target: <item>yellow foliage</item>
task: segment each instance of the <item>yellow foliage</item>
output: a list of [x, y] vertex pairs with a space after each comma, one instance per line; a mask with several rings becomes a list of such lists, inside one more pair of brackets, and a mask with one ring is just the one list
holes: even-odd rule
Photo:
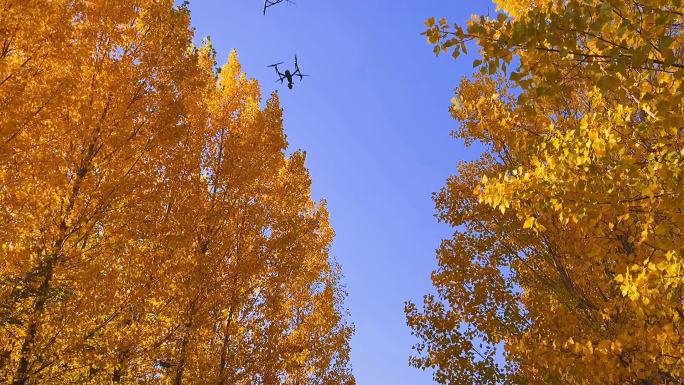
[[684, 119], [684, 38], [681, 32], [684, 8], [681, 1], [518, 0], [497, 2], [503, 14], [471, 18], [465, 27], [431, 23], [426, 33], [429, 42], [459, 55], [468, 41], [477, 42], [482, 58], [475, 61], [480, 73], [460, 83], [450, 111], [461, 127], [453, 134], [469, 143], [480, 142], [487, 148], [481, 160], [463, 164], [435, 199], [442, 220], [459, 229], [453, 239], [445, 240], [437, 253], [440, 267], [432, 277], [439, 294], [425, 298], [422, 310], [412, 304], [407, 305], [408, 322], [420, 340], [412, 365], [435, 369], [435, 378], [439, 383], [540, 384], [664, 384], [684, 381], [684, 183], [684, 138], [681, 123]]
[[352, 384], [348, 342], [353, 329], [345, 320], [339, 268], [327, 255], [333, 235], [325, 204], [312, 202], [304, 154], [285, 155], [286, 144], [277, 94], [262, 105], [259, 84], [243, 75], [234, 51], [218, 76], [211, 43], [193, 47], [188, 10], [170, 0], [112, 1], [58, 0], [53, 1], [11, 0], [0, 3], [0, 258], [0, 384], [140, 384]]

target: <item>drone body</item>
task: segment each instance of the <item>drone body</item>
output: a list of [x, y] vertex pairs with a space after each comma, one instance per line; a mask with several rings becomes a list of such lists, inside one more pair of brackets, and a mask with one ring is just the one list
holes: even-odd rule
[[280, 81], [282, 85], [284, 81], [287, 80], [287, 88], [292, 89], [294, 84], [294, 80], [295, 76], [299, 76], [300, 82], [306, 76], [311, 76], [302, 74], [298, 64], [297, 56], [295, 54], [295, 62], [294, 60], [295, 70], [292, 72], [286, 69], [284, 73], [279, 71], [278, 66], [283, 64], [283, 62], [277, 63], [268, 66], [274, 68], [279, 78], [277, 81]]

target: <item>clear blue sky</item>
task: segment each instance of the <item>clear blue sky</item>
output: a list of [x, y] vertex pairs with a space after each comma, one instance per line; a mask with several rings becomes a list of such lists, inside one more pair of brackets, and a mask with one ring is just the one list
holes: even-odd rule
[[[409, 367], [407, 363], [414, 340], [405, 323], [402, 304], [407, 300], [420, 301], [423, 294], [431, 291], [430, 274], [435, 267], [435, 250], [442, 238], [449, 236], [451, 229], [435, 222], [431, 193], [438, 190], [460, 161], [477, 157], [477, 149], [468, 149], [448, 135], [456, 123], [448, 115], [449, 101], [460, 77], [472, 74], [471, 59], [455, 61], [448, 56], [435, 58], [421, 33], [424, 29], [423, 21], [431, 16], [446, 16], [455, 21], [465, 22], [472, 14], [495, 9], [489, 1], [431, 0], [296, 0], [296, 5], [283, 4], [270, 8], [265, 18], [261, 13], [261, 0], [191, 0], [192, 22], [198, 39], [210, 35], [220, 62], [225, 61], [231, 49], [236, 47], [244, 72], [259, 80], [265, 95], [276, 89], [280, 90], [285, 129], [291, 149], [307, 150], [307, 164], [312, 174], [314, 198], [327, 198], [336, 236], [332, 251], [342, 264], [349, 296], [347, 304], [357, 331], [352, 341], [352, 364], [359, 385], [412, 385], [431, 384], [431, 374]], [[303, 72], [313, 75], [290, 90], [276, 83], [275, 73], [266, 65], [280, 61], [291, 62], [296, 52]]]

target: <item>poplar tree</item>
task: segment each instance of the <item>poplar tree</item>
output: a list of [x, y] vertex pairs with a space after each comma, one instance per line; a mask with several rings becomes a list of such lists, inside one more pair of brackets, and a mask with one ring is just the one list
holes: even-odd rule
[[9, 0], [0, 7], [0, 383], [20, 384], [352, 384], [348, 342], [354, 328], [347, 321], [339, 266], [328, 256], [333, 234], [324, 202], [313, 202], [303, 152], [285, 155], [287, 144], [282, 125], [282, 112], [275, 93], [263, 105], [258, 83], [242, 73], [235, 52], [218, 72], [211, 42], [195, 47], [187, 6], [175, 7], [172, 0], [108, 1], [59, 0], [55, 1]]

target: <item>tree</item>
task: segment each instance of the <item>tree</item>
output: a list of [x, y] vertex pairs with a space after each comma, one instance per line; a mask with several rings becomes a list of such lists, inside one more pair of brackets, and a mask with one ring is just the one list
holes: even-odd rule
[[653, 1], [559, 0], [497, 2], [499, 14], [472, 18], [465, 28], [440, 20], [428, 19], [426, 34], [437, 52], [451, 52], [457, 57], [475, 41], [482, 56], [472, 64], [481, 70], [474, 78], [461, 80], [450, 112], [461, 125], [453, 134], [468, 143], [479, 142], [486, 148], [480, 160], [460, 164], [458, 172], [435, 197], [440, 219], [457, 228], [453, 238], [444, 241], [438, 251], [439, 268], [432, 277], [438, 294], [426, 296], [422, 308], [410, 303], [406, 307], [409, 325], [420, 340], [412, 365], [435, 370], [435, 379], [441, 383], [505, 383], [660, 384], [684, 382], [684, 241], [683, 174], [684, 138], [681, 123], [684, 67], [680, 61], [684, 40], [681, 32], [684, 10], [680, 1]]
[[219, 74], [210, 41], [200, 48], [193, 46], [187, 6], [174, 7], [173, 1], [70, 1], [11, 1], [3, 3], [0, 17], [0, 205], [0, 382], [16, 384], [120, 383], [191, 384], [285, 384], [354, 383], [349, 366], [349, 339], [354, 328], [346, 323], [339, 267], [329, 258], [328, 249], [333, 236], [324, 203], [312, 202], [303, 153], [285, 156], [286, 143], [277, 96], [273, 95], [262, 109], [259, 85], [242, 74], [235, 52]]

